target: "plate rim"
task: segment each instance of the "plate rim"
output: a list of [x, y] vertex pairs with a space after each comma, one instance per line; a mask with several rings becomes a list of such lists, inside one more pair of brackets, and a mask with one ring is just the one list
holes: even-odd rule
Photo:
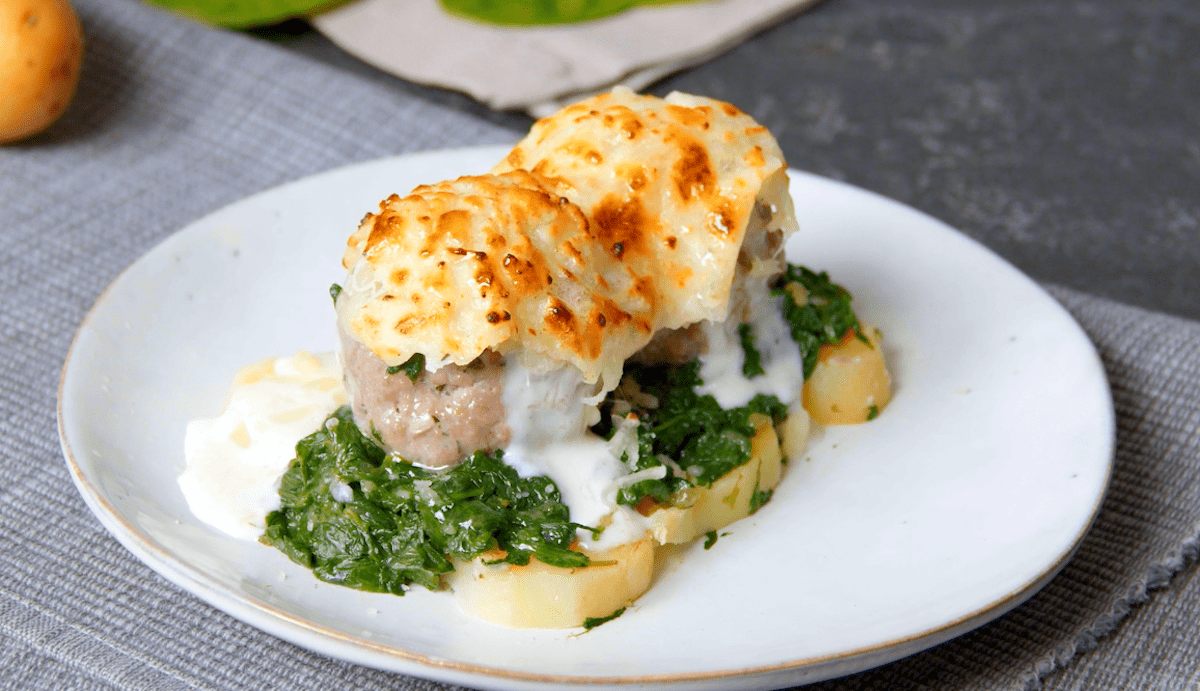
[[[75, 332], [62, 367], [57, 388], [56, 415], [61, 447], [72, 479], [87, 506], [108, 533], [152, 571], [211, 606], [255, 628], [317, 653], [370, 667], [411, 675], [453, 672], [438, 678], [452, 683], [495, 680], [533, 682], [571, 686], [585, 685], [676, 684], [760, 677], [810, 669], [814, 671], [856, 659], [870, 662], [805, 681], [812, 682], [870, 669], [935, 646], [996, 619], [1020, 605], [1046, 586], [1072, 559], [1097, 518], [1109, 491], [1114, 470], [1116, 439], [1115, 409], [1107, 374], [1094, 344], [1067, 309], [1039, 284], [989, 248], [933, 216], [897, 200], [845, 182], [789, 167], [789, 177], [808, 177], [900, 207], [949, 232], [1006, 267], [1029, 284], [1065, 318], [1090, 346], [1090, 354], [1106, 390], [1107, 461], [1103, 481], [1087, 518], [1064, 553], [1021, 586], [967, 614], [924, 631], [851, 650], [757, 666], [697, 672], [658, 674], [595, 676], [529, 672], [458, 660], [443, 659], [380, 643], [317, 624], [206, 577], [204, 573], [129, 523], [86, 477], [71, 448], [66, 427], [64, 388], [81, 336], [111, 293], [135, 268], [182, 233], [229, 208], [316, 178], [404, 160], [508, 151], [508, 145], [491, 145], [430, 150], [366, 160], [325, 170], [255, 192], [194, 219], [159, 240], [113, 278], [95, 300]], [[318, 649], [303, 637], [315, 635], [335, 647]], [[367, 659], [376, 654], [384, 659]]]

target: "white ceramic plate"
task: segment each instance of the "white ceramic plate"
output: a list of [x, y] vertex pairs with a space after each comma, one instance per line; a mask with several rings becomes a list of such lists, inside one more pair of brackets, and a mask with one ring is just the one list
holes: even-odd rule
[[207, 602], [263, 630], [311, 649], [372, 666], [455, 683], [493, 688], [658, 684], [675, 688], [773, 688], [830, 678], [898, 659], [979, 626], [1026, 600], [1064, 566], [1098, 510], [1110, 471], [1115, 427], [1110, 395], [1097, 354], [1068, 314], [1030, 280], [988, 251], [934, 219], [874, 194], [804, 173], [792, 173], [801, 232], [787, 247], [791, 259], [826, 270], [854, 293], [861, 318], [882, 328], [897, 389], [893, 403], [870, 425], [828, 429], [801, 462], [791, 464], [773, 500], [753, 518], [734, 524], [709, 552], [694, 544], [624, 616], [591, 631], [511, 631], [462, 616], [449, 594], [418, 590], [403, 598], [365, 593], [321, 583], [273, 549], [225, 537], [192, 517], [174, 479], [182, 469], [185, 422], [217, 414], [236, 369], [267, 356], [335, 346], [329, 285], [342, 277], [339, 261], [346, 236], [379, 199], [422, 183], [486, 170], [504, 151], [492, 148], [423, 154], [371, 162], [325, 173], [247, 198], [181, 230], [144, 256], [113, 283], [83, 322], [64, 368], [59, 395], [60, 428], [65, 455], [82, 496], [108, 530], [147, 565]]

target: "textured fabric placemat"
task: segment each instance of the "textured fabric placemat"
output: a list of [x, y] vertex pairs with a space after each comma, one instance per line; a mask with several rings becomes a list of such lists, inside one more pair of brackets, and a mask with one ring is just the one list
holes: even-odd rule
[[[238, 35], [207, 29], [124, 0], [79, 0], [89, 44], [82, 91], [65, 120], [37, 141], [0, 150], [0, 474], [0, 689], [441, 689], [441, 685], [351, 665], [292, 646], [228, 617], [162, 580], [109, 537], [74, 490], [59, 449], [54, 408], [59, 371], [75, 329], [106, 284], [145, 251], [185, 223], [252, 192], [341, 164], [414, 150], [510, 141], [519, 134], [383, 88]], [[1171, 584], [1194, 582], [1200, 494], [1200, 324], [1146, 312], [1060, 289], [1051, 289], [1086, 329], [1104, 357], [1118, 412], [1119, 444], [1111, 492], [1075, 559], [1048, 587], [1010, 615], [947, 644], [880, 669], [814, 686], [818, 689], [926, 688], [931, 689], [1024, 689], [1060, 665], [1068, 667], [1054, 678], [1079, 689], [1100, 682], [1152, 688], [1164, 669], [1149, 663], [1127, 670], [1097, 669], [1072, 659], [1123, 620], [1127, 610], [1184, 568]], [[1195, 590], [1157, 590], [1149, 607], [1193, 597]], [[1194, 663], [1195, 651], [1163, 650], [1166, 660]], [[1119, 638], [1130, 649], [1155, 640], [1153, 628], [1137, 639]]]

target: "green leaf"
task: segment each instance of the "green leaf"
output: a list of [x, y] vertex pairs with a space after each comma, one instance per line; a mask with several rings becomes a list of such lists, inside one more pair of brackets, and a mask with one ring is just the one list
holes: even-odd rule
[[583, 626], [586, 630], [590, 630], [595, 627], [619, 617], [625, 612], [626, 608], [622, 607], [611, 614], [603, 617], [587, 618], [584, 621]]
[[586, 554], [569, 549], [578, 525], [572, 522], [556, 485], [547, 477], [520, 478], [514, 469], [504, 464], [499, 451], [489, 454], [479, 451], [448, 471], [432, 472], [385, 453], [381, 446], [358, 429], [347, 406], [332, 414], [320, 429], [297, 443], [295, 458], [281, 479], [281, 508], [267, 516], [267, 529], [260, 540], [277, 548], [322, 580], [360, 589], [402, 595], [412, 583], [437, 589], [441, 575], [454, 570], [450, 558], [469, 560], [498, 547], [508, 552], [501, 561], [526, 565], [532, 557], [553, 566], [580, 567], [590, 565]]
[[329, 293], [335, 305], [337, 300], [343, 289], [339, 284], [334, 283], [330, 286]]
[[718, 535], [716, 530], [712, 530], [705, 534], [706, 536], [704, 544], [704, 549], [708, 550], [715, 545], [718, 540]]
[[442, 7], [452, 14], [485, 23], [513, 26], [549, 25], [589, 21], [613, 15], [640, 5], [661, 5], [674, 4], [691, 0], [441, 0]]
[[770, 501], [770, 500], [773, 495], [773, 490], [758, 490], [757, 486], [751, 497], [750, 505], [749, 506], [751, 515], [757, 512], [757, 510]]
[[638, 461], [631, 470], [636, 471], [663, 465], [657, 458], [662, 455], [674, 460], [689, 473], [689, 477], [679, 477], [669, 468], [664, 479], [644, 480], [622, 489], [618, 496], [619, 504], [636, 505], [647, 495], [660, 504], [668, 503], [672, 495], [691, 485], [709, 486], [730, 471], [747, 463], [751, 455], [751, 440], [756, 430], [749, 420], [753, 413], [763, 413], [778, 423], [786, 417], [787, 409], [775, 396], [759, 394], [744, 407], [723, 410], [712, 395], [697, 395], [693, 389], [701, 383], [698, 360], [677, 367], [628, 365], [625, 373], [638, 383], [642, 390], [658, 399], [658, 407], [651, 409], [638, 408], [636, 412], [641, 422], [637, 430], [639, 446]]
[[[865, 340], [859, 330], [859, 322], [851, 307], [851, 294], [842, 287], [831, 282], [826, 272], [817, 273], [804, 267], [788, 264], [784, 276], [779, 279], [771, 293], [784, 296], [783, 314], [790, 326], [792, 338], [800, 349], [804, 370], [804, 378], [808, 380], [816, 366], [819, 350], [822, 345], [837, 343], [851, 330]], [[803, 286], [808, 294], [804, 305], [798, 304], [791, 292], [785, 287], [790, 283], [797, 283]]]
[[750, 324], [744, 323], [739, 325], [738, 329], [742, 348], [744, 353], [743, 375], [748, 379], [765, 374], [765, 372], [761, 364], [761, 355], [755, 346], [754, 335]]
[[148, 0], [151, 4], [213, 24], [240, 29], [277, 23], [286, 19], [298, 17], [308, 17], [344, 4], [348, 0]]
[[425, 356], [420, 353], [416, 353], [403, 363], [399, 365], [391, 366], [387, 368], [387, 374], [393, 375], [403, 371], [414, 383], [425, 367]]

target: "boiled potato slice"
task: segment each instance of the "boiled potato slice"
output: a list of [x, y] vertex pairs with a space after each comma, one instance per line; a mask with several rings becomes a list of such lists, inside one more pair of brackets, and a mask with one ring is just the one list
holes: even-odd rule
[[496, 553], [486, 554], [468, 562], [454, 560], [455, 571], [447, 576], [447, 584], [453, 591], [459, 607], [468, 615], [510, 628], [565, 628], [581, 626], [585, 619], [604, 617], [629, 604], [648, 589], [653, 574], [655, 545], [648, 535], [640, 541], [624, 544], [600, 553], [585, 552], [594, 563], [589, 567], [571, 569], [550, 566], [533, 559], [525, 567], [504, 564], [488, 565], [484, 562], [498, 558]]
[[654, 539], [661, 544], [678, 544], [688, 542], [713, 530], [717, 530], [751, 514], [751, 501], [755, 491], [767, 491], [778, 485], [782, 471], [782, 457], [779, 440], [769, 418], [757, 414], [751, 417], [757, 431], [751, 441], [751, 460], [744, 465], [731, 471], [708, 487], [691, 487], [679, 493], [674, 506], [660, 507], [648, 515]]
[[882, 411], [891, 398], [891, 378], [884, 360], [882, 348], [882, 335], [878, 329], [864, 326], [862, 331], [869, 343], [865, 343], [851, 331], [838, 343], [821, 347], [815, 369], [803, 388], [803, 405], [814, 421], [824, 425], [858, 424], [872, 419]]
[[802, 402], [796, 401], [788, 408], [788, 417], [775, 428], [777, 433], [785, 464], [789, 461], [798, 460], [807, 448], [811, 431], [811, 420], [809, 414], [803, 407]]

